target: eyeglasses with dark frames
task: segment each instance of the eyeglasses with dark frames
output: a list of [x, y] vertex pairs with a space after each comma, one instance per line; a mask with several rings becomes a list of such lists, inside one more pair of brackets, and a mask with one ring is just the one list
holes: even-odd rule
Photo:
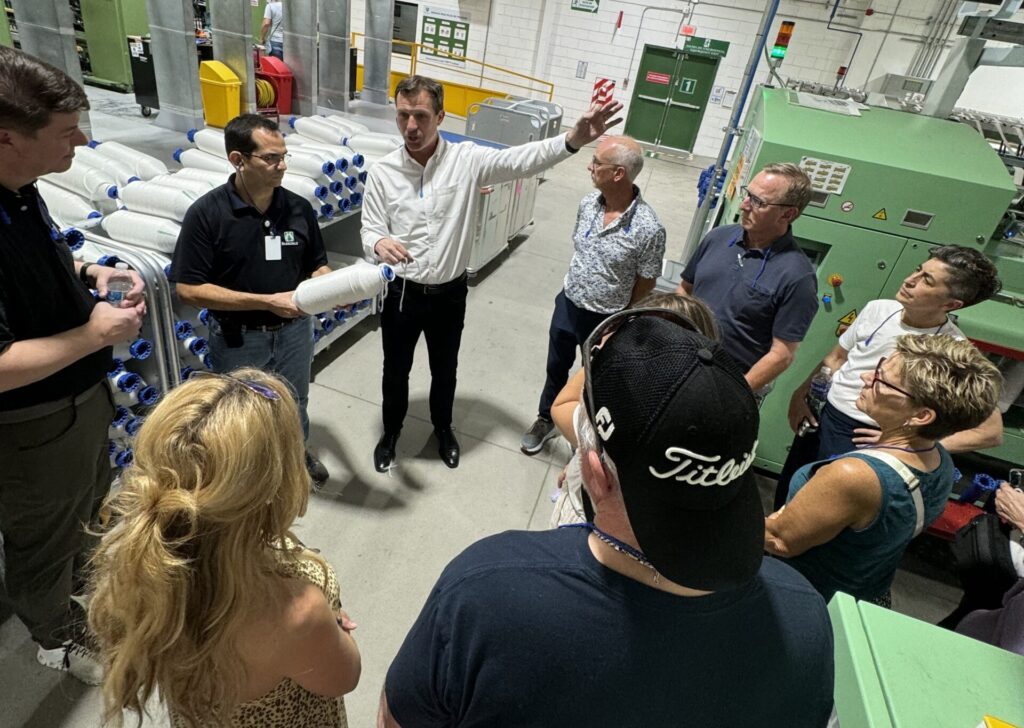
[[274, 167], [279, 166], [283, 162], [290, 160], [292, 155], [289, 153], [282, 154], [272, 153], [265, 154], [247, 153], [242, 153], [244, 156], [257, 158], [263, 161], [269, 166]]
[[190, 377], [190, 379], [201, 378], [206, 377], [227, 380], [238, 384], [268, 400], [273, 401], [280, 400], [280, 395], [273, 389], [261, 383], [246, 379], [241, 379], [225, 374], [209, 371], [195, 371]]
[[751, 207], [756, 210], [760, 210], [770, 206], [790, 207], [794, 207], [796, 206], [789, 203], [775, 203], [769, 202], [751, 192], [747, 186], [742, 186], [740, 190], [743, 197], [750, 200]]
[[882, 384], [899, 393], [911, 399], [914, 399], [914, 395], [907, 391], [883, 379], [881, 373], [882, 367], [887, 358], [882, 356], [875, 368], [872, 381], [870, 386], [874, 391], [878, 384]]
[[595, 155], [591, 160], [590, 166], [598, 167], [601, 166], [613, 166], [617, 167], [622, 165], [609, 162], [599, 161]]

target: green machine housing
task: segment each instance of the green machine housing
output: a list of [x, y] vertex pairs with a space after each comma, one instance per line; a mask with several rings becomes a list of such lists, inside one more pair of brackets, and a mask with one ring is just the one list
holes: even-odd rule
[[[819, 310], [791, 366], [778, 380], [762, 406], [757, 467], [779, 473], [794, 435], [786, 422], [791, 394], [835, 345], [840, 334], [870, 300], [894, 297], [903, 279], [926, 258], [932, 245], [957, 244], [982, 250], [997, 263], [1004, 286], [1001, 296], [956, 313], [957, 326], [985, 352], [1024, 360], [1024, 263], [1018, 247], [1002, 239], [1008, 210], [1018, 190], [999, 156], [973, 128], [956, 122], [881, 108], [862, 108], [859, 117], [801, 105], [795, 90], [759, 88], [754, 96], [723, 192], [719, 225], [739, 222], [741, 189], [759, 168], [773, 162], [792, 162], [810, 170], [816, 193], [811, 204], [793, 226], [794, 236], [817, 270]], [[1024, 410], [1013, 406], [1004, 416], [1004, 442], [983, 454], [1011, 463], [1024, 462]], [[819, 97], [818, 104], [846, 103]]]

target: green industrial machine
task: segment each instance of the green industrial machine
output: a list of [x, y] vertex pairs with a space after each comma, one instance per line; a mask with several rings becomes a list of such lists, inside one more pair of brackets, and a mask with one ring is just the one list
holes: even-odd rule
[[11, 21], [13, 17], [13, 11], [10, 0], [5, 0], [4, 4], [3, 13], [0, 17], [0, 45], [11, 47], [15, 47], [14, 44], [11, 29]]
[[141, 0], [72, 0], [71, 4], [74, 15], [75, 32], [84, 80], [93, 84], [130, 92], [132, 88], [132, 80], [129, 49], [127, 43], [127, 35], [139, 36], [147, 34], [149, 29], [145, 2]]
[[[1019, 247], [1003, 238], [1017, 189], [998, 155], [972, 127], [941, 119], [882, 108], [864, 107], [851, 116], [846, 101], [821, 97], [809, 98], [792, 90], [760, 88], [755, 93], [722, 198], [721, 225], [739, 222], [740, 189], [761, 167], [773, 162], [793, 162], [809, 170], [816, 190], [811, 204], [793, 226], [794, 235], [817, 269], [820, 308], [792, 366], [778, 380], [762, 406], [757, 466], [778, 473], [794, 436], [786, 419], [791, 394], [836, 342], [839, 335], [870, 300], [894, 296], [904, 278], [927, 257], [930, 245], [955, 244], [979, 248], [995, 260], [1005, 287], [1000, 297], [959, 312], [956, 323], [985, 352], [1024, 360], [1024, 258]], [[1024, 408], [1012, 407], [1004, 416], [1004, 444], [984, 453], [1007, 463], [1024, 463]]]

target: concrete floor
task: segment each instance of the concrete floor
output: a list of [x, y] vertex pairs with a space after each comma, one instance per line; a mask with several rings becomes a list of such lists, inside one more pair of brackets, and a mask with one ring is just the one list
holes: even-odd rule
[[[370, 455], [380, 432], [380, 378], [382, 355], [378, 334], [371, 322], [364, 323], [316, 359], [310, 399], [311, 443], [331, 472], [331, 479], [296, 528], [304, 542], [319, 549], [338, 571], [345, 607], [359, 626], [355, 634], [363, 655], [361, 684], [347, 699], [351, 726], [372, 726], [385, 671], [443, 566], [475, 539], [507, 529], [544, 528], [548, 522], [555, 479], [570, 453], [564, 441], [556, 439], [534, 458], [519, 452], [519, 435], [533, 420], [544, 375], [547, 325], [572, 251], [570, 235], [578, 200], [592, 188], [585, 167], [593, 153], [588, 149], [550, 171], [538, 194], [533, 228], [471, 284], [460, 366], [454, 425], [462, 444], [462, 464], [453, 472], [439, 463], [426, 405], [429, 379], [425, 346], [420, 343], [412, 376], [410, 410], [399, 446], [399, 465], [391, 475], [377, 474]], [[44, 728], [99, 725], [101, 699], [98, 691], [35, 664], [34, 646], [18, 619], [0, 616], [0, 726]], [[696, 176], [708, 160], [662, 159], [648, 159], [638, 184], [668, 229], [668, 257], [678, 259], [695, 205]], [[162, 130], [140, 116], [132, 97], [91, 89], [93, 134], [99, 139], [115, 139], [168, 159], [168, 151], [183, 144], [182, 136]], [[960, 592], [940, 582], [901, 571], [893, 591], [897, 610], [934, 622], [955, 607]], [[164, 712], [155, 704], [143, 726], [167, 726]], [[448, 119], [444, 127], [461, 133], [461, 120]], [[763, 493], [767, 498], [775, 482], [763, 477]]]

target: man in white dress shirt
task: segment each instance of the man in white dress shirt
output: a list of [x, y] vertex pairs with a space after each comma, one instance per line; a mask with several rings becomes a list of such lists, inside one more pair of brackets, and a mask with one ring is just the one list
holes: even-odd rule
[[406, 145], [379, 160], [370, 170], [366, 184], [362, 215], [362, 244], [369, 259], [399, 266], [403, 274], [390, 286], [381, 317], [383, 351], [383, 434], [374, 451], [374, 465], [379, 472], [385, 472], [394, 464], [397, 442], [408, 406], [408, 379], [415, 347], [421, 333], [425, 335], [431, 372], [430, 413], [442, 460], [451, 468], [458, 467], [460, 449], [451, 426], [459, 346], [465, 317], [468, 264], [479, 197], [479, 187], [534, 175], [577, 152], [622, 120], [612, 118], [623, 106], [617, 102], [592, 106], [565, 135], [499, 150], [470, 143], [453, 144], [439, 137], [438, 128], [444, 117], [442, 85], [429, 78], [413, 75], [398, 83], [395, 95], [397, 124]]

